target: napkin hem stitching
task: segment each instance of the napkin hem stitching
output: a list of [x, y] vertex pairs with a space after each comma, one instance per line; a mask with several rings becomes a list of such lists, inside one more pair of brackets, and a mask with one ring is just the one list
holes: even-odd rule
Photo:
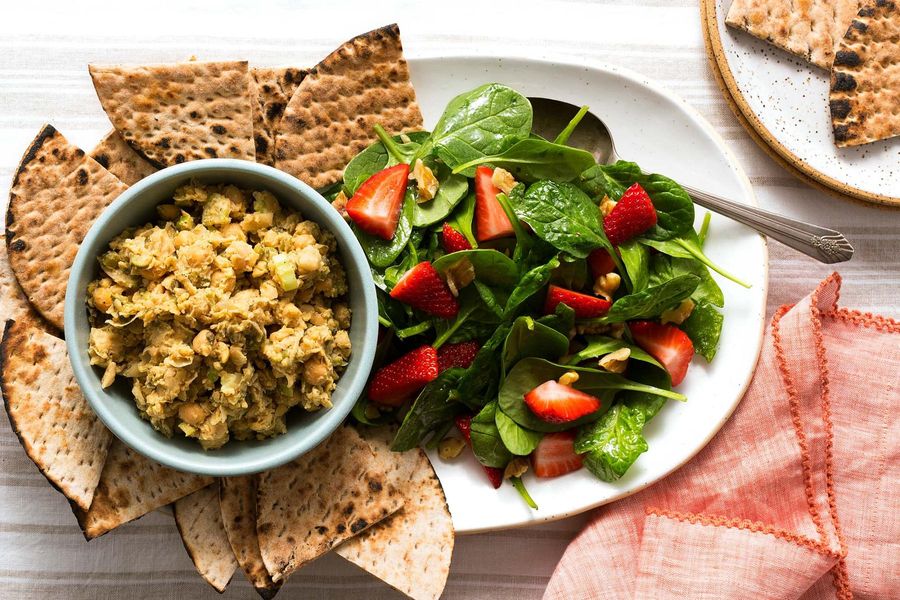
[[870, 312], [865, 312], [844, 308], [837, 308], [823, 314], [822, 316], [833, 320], [842, 321], [853, 325], [876, 329], [876, 330], [888, 333], [900, 333], [900, 323], [892, 318], [874, 314]]

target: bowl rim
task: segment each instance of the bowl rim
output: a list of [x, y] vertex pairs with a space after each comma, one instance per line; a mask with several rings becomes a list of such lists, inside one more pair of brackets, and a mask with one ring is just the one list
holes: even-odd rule
[[[267, 165], [242, 160], [213, 158], [193, 161], [161, 169], [132, 185], [107, 206], [91, 226], [82, 241], [72, 265], [67, 283], [64, 308], [64, 333], [69, 361], [80, 389], [91, 408], [109, 430], [126, 445], [142, 455], [161, 464], [183, 472], [220, 477], [252, 474], [280, 466], [312, 450], [330, 436], [341, 424], [350, 412], [363, 391], [374, 362], [378, 331], [378, 312], [374, 280], [367, 276], [369, 264], [361, 245], [350, 227], [319, 192], [293, 176]], [[117, 220], [123, 210], [148, 192], [175, 179], [188, 179], [213, 172], [217, 174], [224, 172], [249, 174], [273, 181], [281, 187], [290, 188], [301, 201], [315, 204], [324, 218], [314, 217], [310, 218], [333, 233], [342, 251], [344, 264], [347, 258], [359, 268], [352, 270], [343, 264], [350, 280], [355, 278], [365, 311], [361, 348], [355, 343], [348, 367], [354, 362], [357, 366], [352, 378], [341, 378], [338, 385], [344, 384], [342, 404], [330, 407], [312, 431], [279, 449], [274, 449], [253, 460], [238, 455], [226, 463], [211, 464], [205, 453], [198, 453], [187, 458], [169, 451], [173, 446], [161, 443], [161, 450], [144, 442], [148, 430], [156, 435], [163, 436], [151, 428], [134, 427], [114, 414], [108, 403], [111, 398], [99, 388], [99, 378], [78, 344], [77, 326], [78, 312], [85, 310], [85, 291], [77, 284], [83, 271], [93, 268], [97, 257], [88, 250], [98, 237], [105, 237], [111, 229], [116, 236], [133, 223], [121, 223]], [[258, 442], [263, 444], [290, 434], [286, 433]]]

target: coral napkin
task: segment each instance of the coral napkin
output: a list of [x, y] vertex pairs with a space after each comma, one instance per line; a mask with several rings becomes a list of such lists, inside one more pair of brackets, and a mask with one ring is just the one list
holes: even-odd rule
[[767, 599], [900, 598], [900, 322], [837, 307], [841, 278], [835, 273], [796, 306], [780, 308], [770, 325], [754, 379], [733, 416], [704, 450], [679, 471], [645, 491], [598, 510], [586, 527], [569, 546], [552, 577], [544, 599], [605, 598]]

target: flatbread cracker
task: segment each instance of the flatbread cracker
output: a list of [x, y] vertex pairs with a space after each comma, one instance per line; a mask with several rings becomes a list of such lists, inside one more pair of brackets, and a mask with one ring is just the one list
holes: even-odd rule
[[263, 561], [256, 529], [257, 513], [256, 505], [257, 497], [257, 475], [225, 478], [220, 479], [220, 505], [223, 523], [234, 555], [247, 578], [262, 598], [272, 600], [282, 585], [272, 581]]
[[90, 153], [90, 156], [113, 174], [121, 181], [129, 186], [158, 170], [145, 160], [126, 143], [114, 128], [104, 137]]
[[223, 524], [219, 503], [219, 487], [216, 482], [176, 501], [173, 507], [175, 521], [184, 546], [201, 577], [220, 593], [224, 592], [238, 565], [229, 543]]
[[287, 104], [308, 71], [304, 69], [289, 67], [274, 68], [256, 67], [251, 70], [254, 98], [253, 109], [256, 162], [274, 166], [275, 162], [275, 134]]
[[327, 187], [341, 180], [343, 167], [360, 151], [377, 139], [372, 126], [381, 124], [388, 133], [397, 134], [422, 129], [422, 117], [409, 76], [408, 66], [403, 56], [399, 28], [393, 24], [356, 37], [341, 46], [313, 68], [300, 84], [285, 110], [276, 138], [276, 166], [318, 189]]
[[805, 2], [797, 2], [793, 0], [733, 0], [726, 16], [726, 24], [741, 30], [794, 54], [811, 63], [826, 69], [830, 68], [835, 54], [835, 49], [851, 21], [858, 11], [861, 0], [809, 0]]
[[[452, 520], [442, 487], [424, 451], [418, 448], [397, 454], [397, 466], [391, 475], [404, 498], [404, 506], [390, 517], [337, 547], [334, 552], [415, 600], [435, 600], [441, 596], [448, 578], [455, 537]], [[364, 436], [378, 455], [390, 454], [391, 431], [386, 427], [364, 432]]]
[[353, 428], [341, 427], [319, 447], [288, 464], [260, 475], [257, 497], [258, 514], [257, 525], [261, 554], [273, 581], [282, 581], [299, 568], [330, 550], [335, 546], [386, 518], [402, 506], [402, 497], [387, 475], [395, 468], [375, 453]]
[[27, 319], [17, 321], [8, 321], [0, 345], [0, 387], [12, 427], [29, 457], [53, 486], [60, 490], [69, 500], [85, 510], [90, 505], [99, 481], [112, 435], [93, 412], [78, 387], [67, 356], [65, 342]]
[[72, 507], [86, 539], [91, 540], [163, 506], [167, 505], [212, 483], [213, 478], [179, 472], [163, 466], [140, 455], [118, 440], [113, 438], [92, 503], [87, 511]]
[[6, 219], [6, 244], [12, 270], [33, 306], [52, 324], [60, 330], [63, 325], [63, 305], [70, 267], [80, 244], [90, 226], [108, 204], [128, 187], [81, 150], [70, 144], [52, 125], [45, 125], [25, 153], [14, 177]]
[[835, 144], [840, 147], [856, 146], [900, 135], [900, 0], [876, 0], [859, 11], [840, 43], [833, 66], [831, 80], [830, 104]]
[[253, 134], [250, 76], [247, 61], [228, 62], [191, 62], [142, 66], [88, 66], [100, 102], [115, 128], [126, 142], [153, 165], [159, 168], [202, 158], [235, 158], [253, 161], [255, 157]]

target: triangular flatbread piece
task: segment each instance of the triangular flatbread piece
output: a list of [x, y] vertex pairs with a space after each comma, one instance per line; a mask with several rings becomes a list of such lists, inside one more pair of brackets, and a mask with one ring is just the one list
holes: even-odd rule
[[111, 437], [110, 433], [92, 411], [74, 379], [64, 341], [50, 334], [27, 318], [20, 321], [8, 321], [0, 345], [0, 386], [11, 424], [28, 456], [38, 467], [43, 475], [71, 501], [85, 510], [90, 505], [100, 478]]
[[169, 504], [212, 483], [213, 478], [179, 472], [152, 461], [135, 452], [117, 439], [113, 439], [92, 503], [87, 511], [72, 507], [86, 539], [93, 539], [165, 505]]
[[257, 162], [273, 166], [275, 162], [275, 134], [287, 104], [308, 71], [304, 69], [289, 67], [272, 68], [264, 67], [251, 68], [255, 101], [253, 105], [254, 129], [254, 137]]
[[253, 134], [250, 75], [247, 61], [228, 62], [191, 62], [142, 66], [88, 66], [100, 102], [115, 128], [126, 142], [153, 165], [159, 168], [202, 158], [235, 158], [253, 161], [255, 157]]
[[282, 585], [272, 581], [263, 561], [256, 529], [257, 513], [256, 505], [257, 499], [257, 475], [225, 478], [220, 480], [220, 505], [223, 522], [232, 550], [247, 578], [262, 598], [272, 600]]
[[59, 329], [63, 328], [63, 306], [69, 271], [80, 244], [90, 226], [99, 215], [127, 186], [78, 148], [72, 145], [51, 125], [45, 125], [25, 153], [14, 176], [7, 215], [6, 242], [10, 263], [19, 283], [34, 307], [51, 323]]
[[104, 137], [90, 153], [89, 155], [124, 183], [130, 186], [158, 170], [138, 154], [123, 140], [116, 130], [112, 130]]
[[6, 245], [0, 245], [0, 313], [6, 320], [26, 321], [38, 328], [51, 333], [58, 334], [57, 330], [35, 311], [16, 280], [9, 262]]
[[403, 56], [399, 28], [394, 24], [360, 35], [345, 43], [313, 68], [300, 84], [285, 110], [276, 139], [276, 166], [318, 189], [327, 187], [341, 180], [344, 167], [356, 154], [377, 139], [372, 127], [379, 123], [390, 134], [422, 130], [422, 117], [409, 76], [408, 66]]
[[176, 501], [173, 507], [174, 517], [184, 546], [201, 577], [220, 593], [224, 591], [233, 576], [238, 564], [232, 551], [224, 528], [219, 503], [219, 486], [214, 483]]
[[293, 462], [260, 475], [257, 497], [258, 514], [257, 525], [261, 554], [273, 581], [282, 581], [299, 568], [392, 514], [402, 506], [402, 497], [387, 475], [395, 468], [375, 453], [352, 427], [341, 427], [321, 445]]
[[[390, 517], [337, 547], [335, 552], [415, 600], [435, 600], [441, 596], [448, 578], [455, 537], [452, 520], [441, 485], [425, 453], [420, 448], [397, 454], [397, 466], [391, 475], [404, 498], [404, 506]], [[391, 429], [384, 427], [363, 432], [364, 436], [378, 455], [390, 454]]]
[[835, 143], [840, 147], [853, 146], [878, 141], [900, 135], [900, 0], [879, 0], [862, 8], [847, 30], [838, 48], [833, 66], [831, 80], [830, 105]]

